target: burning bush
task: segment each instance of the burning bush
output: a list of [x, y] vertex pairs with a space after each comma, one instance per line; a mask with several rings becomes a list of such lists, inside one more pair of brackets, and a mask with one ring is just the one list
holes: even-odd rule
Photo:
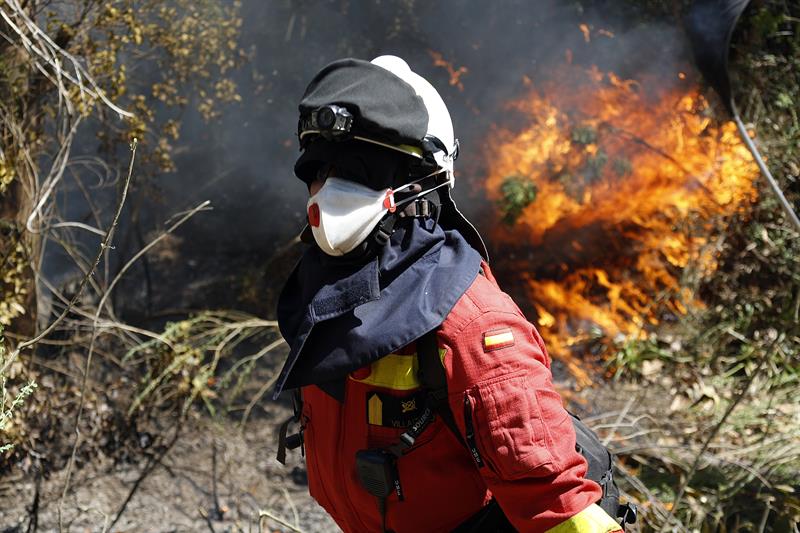
[[498, 126], [492, 137], [493, 166], [485, 185], [489, 196], [502, 205], [501, 220], [515, 223], [493, 232], [493, 240], [516, 251], [517, 259], [502, 267], [524, 281], [552, 354], [566, 362], [583, 385], [590, 379], [572, 357], [573, 349], [601, 338], [612, 339], [618, 336], [643, 337], [647, 328], [685, 314], [689, 307], [703, 304], [679, 282], [687, 266], [701, 267], [707, 273], [716, 267], [713, 244], [723, 219], [748, 208], [757, 195], [753, 182], [758, 172], [733, 123], [715, 123], [709, 105], [694, 84], [681, 80], [677, 71], [672, 79], [623, 80], [612, 73], [566, 65], [549, 81], [508, 106], [509, 110], [527, 119], [527, 126], [513, 131]]

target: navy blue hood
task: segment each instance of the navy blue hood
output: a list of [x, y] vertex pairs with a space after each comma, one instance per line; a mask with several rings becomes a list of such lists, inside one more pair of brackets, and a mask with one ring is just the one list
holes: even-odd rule
[[355, 264], [328, 256], [314, 245], [308, 249], [291, 274], [279, 297], [278, 316], [280, 330], [291, 349], [276, 383], [272, 398], [277, 398], [282, 390], [314, 384], [340, 399], [344, 380], [349, 373], [399, 349], [439, 326], [479, 273], [481, 257], [456, 230], [445, 231], [432, 220], [406, 219], [396, 230], [380, 255], [365, 263]]

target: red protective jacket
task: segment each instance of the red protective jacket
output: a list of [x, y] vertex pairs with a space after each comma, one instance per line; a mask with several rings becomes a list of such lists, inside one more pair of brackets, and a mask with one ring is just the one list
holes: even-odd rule
[[[600, 486], [584, 478], [587, 463], [575, 449], [575, 436], [571, 420], [552, 384], [548, 358], [542, 339], [508, 295], [500, 291], [486, 265], [483, 271], [456, 304], [436, 334], [446, 374], [450, 405], [460, 431], [465, 435], [465, 421], [474, 428], [474, 440], [484, 466], [479, 465], [438, 416], [410, 450], [396, 461], [404, 499], [392, 493], [386, 501], [386, 528], [396, 532], [450, 531], [476, 513], [494, 497], [512, 524], [522, 532], [606, 533], [621, 530], [594, 502], [600, 498]], [[382, 532], [383, 524], [376, 500], [360, 485], [354, 461], [358, 450], [395, 445], [403, 428], [419, 416], [424, 398], [417, 376], [417, 359], [414, 345], [389, 355], [351, 374], [345, 386], [344, 402], [339, 402], [315, 386], [304, 386], [302, 418], [310, 493], [345, 531]]]

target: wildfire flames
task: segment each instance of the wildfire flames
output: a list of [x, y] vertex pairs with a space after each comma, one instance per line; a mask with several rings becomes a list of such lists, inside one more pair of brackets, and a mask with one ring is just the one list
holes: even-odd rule
[[449, 85], [458, 87], [459, 91], [463, 91], [464, 87], [460, 77], [468, 73], [467, 67], [462, 66], [457, 68], [450, 62], [444, 59], [443, 55], [439, 52], [432, 50], [427, 51], [432, 58], [434, 66], [443, 68], [449, 73]]
[[754, 179], [758, 170], [732, 123], [717, 124], [699, 90], [676, 72], [673, 80], [624, 81], [613, 74], [568, 65], [545, 84], [534, 83], [528, 96], [509, 105], [518, 123], [508, 128], [496, 127], [488, 147], [489, 176], [485, 184], [489, 196], [505, 215], [493, 231], [493, 242], [513, 252], [503, 266], [520, 275], [538, 314], [537, 320], [552, 356], [564, 361], [582, 386], [590, 382], [577, 358], [596, 338], [643, 337], [647, 328], [686, 313], [691, 306], [700, 304], [680, 280], [690, 272], [709, 272], [715, 268], [712, 241], [725, 217], [755, 200]]

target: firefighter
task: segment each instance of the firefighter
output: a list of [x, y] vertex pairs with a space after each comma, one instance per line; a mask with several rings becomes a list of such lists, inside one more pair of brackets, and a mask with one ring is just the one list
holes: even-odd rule
[[451, 195], [458, 147], [448, 110], [436, 90], [397, 56], [382, 56], [372, 61], [344, 58], [325, 67], [312, 79], [299, 105], [298, 135], [302, 152], [293, 170], [309, 189], [305, 239], [310, 245], [293, 271], [278, 300], [278, 324], [291, 349], [273, 390], [275, 399], [283, 390], [293, 390], [300, 433], [287, 436], [290, 420], [280, 428], [279, 460], [285, 459], [285, 448], [304, 447], [310, 493], [343, 530], [355, 532], [500, 531], [602, 533], [621, 531], [619, 523], [600, 507], [606, 489], [586, 477], [587, 461], [577, 450], [574, 425], [553, 385], [547, 353], [539, 333], [495, 282], [481, 236], [456, 207]]

